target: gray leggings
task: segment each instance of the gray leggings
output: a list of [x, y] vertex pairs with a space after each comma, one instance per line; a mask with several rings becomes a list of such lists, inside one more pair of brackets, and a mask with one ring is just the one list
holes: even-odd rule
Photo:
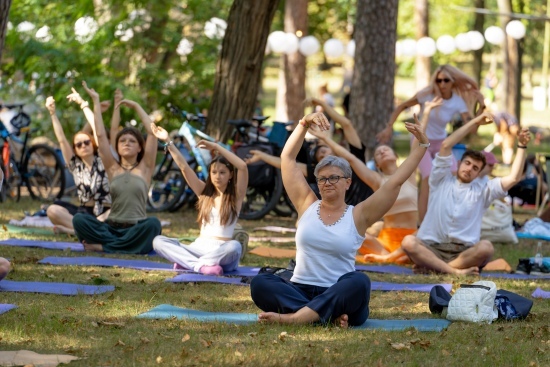
[[204, 238], [200, 237], [192, 243], [188, 245], [180, 243], [177, 239], [164, 236], [156, 236], [153, 241], [153, 247], [157, 254], [185, 268], [198, 272], [202, 266], [208, 266], [219, 265], [223, 268], [224, 272], [234, 271], [238, 266], [242, 250], [241, 244], [235, 240], [226, 241]]

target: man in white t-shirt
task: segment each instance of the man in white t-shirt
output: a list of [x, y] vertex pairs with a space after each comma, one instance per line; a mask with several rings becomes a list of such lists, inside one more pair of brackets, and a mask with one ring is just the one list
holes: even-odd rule
[[427, 213], [416, 235], [409, 235], [403, 239], [402, 248], [416, 265], [420, 268], [443, 273], [468, 274], [478, 274], [481, 267], [490, 261], [494, 251], [491, 241], [480, 240], [482, 216], [493, 200], [504, 197], [509, 189], [521, 179], [523, 165], [530, 136], [527, 129], [522, 129], [518, 136], [517, 152], [510, 174], [501, 178], [495, 178], [482, 183], [478, 181], [474, 182], [486, 164], [486, 158], [481, 152], [468, 150], [464, 153], [455, 176], [451, 173], [452, 157], [452, 147], [480, 125], [493, 123], [492, 117], [487, 111], [471, 120], [444, 140], [439, 151], [433, 161], [433, 167], [429, 180], [430, 193]]

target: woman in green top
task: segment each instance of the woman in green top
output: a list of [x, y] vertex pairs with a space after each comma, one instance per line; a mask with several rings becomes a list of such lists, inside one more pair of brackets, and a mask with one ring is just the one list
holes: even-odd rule
[[125, 100], [120, 101], [114, 108], [118, 109], [122, 105], [132, 108], [138, 113], [148, 134], [146, 141], [137, 128], [127, 127], [119, 132], [116, 138], [116, 151], [119, 157], [118, 161], [112, 154], [101, 115], [99, 95], [95, 90], [90, 88], [83, 81], [82, 85], [93, 101], [94, 107], [95, 125], [100, 156], [103, 161], [109, 180], [112, 200], [111, 212], [108, 218], [104, 223], [91, 216], [77, 214], [73, 218], [73, 224], [77, 237], [87, 251], [100, 251], [122, 253], [137, 253], [142, 254], [149, 253], [152, 249], [152, 239], [161, 233], [161, 224], [157, 217], [146, 217], [146, 201], [148, 189], [155, 166], [155, 161], [157, 149], [157, 139], [151, 129], [151, 119], [139, 104], [133, 101]]

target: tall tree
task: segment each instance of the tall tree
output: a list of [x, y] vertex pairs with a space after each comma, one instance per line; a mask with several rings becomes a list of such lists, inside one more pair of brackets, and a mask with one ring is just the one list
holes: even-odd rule
[[395, 51], [398, 5], [398, 0], [387, 0], [383, 2], [375, 0], [358, 0], [354, 37], [356, 44], [355, 63], [352, 81], [352, 89], [353, 93], [350, 106], [350, 119], [355, 122], [356, 127], [363, 142], [367, 145], [368, 157], [372, 156], [373, 150], [376, 144], [375, 134], [384, 128], [393, 110], [395, 67]]
[[267, 0], [263, 1], [247, 0], [235, 0], [230, 10], [227, 27], [223, 41], [221, 53], [216, 68], [216, 75], [211, 106], [209, 110], [209, 123], [208, 132], [222, 140], [228, 139], [232, 128], [226, 123], [226, 119], [239, 118], [246, 118], [252, 115], [255, 106], [261, 78], [261, 70], [268, 34], [279, 0]]
[[[414, 21], [416, 28], [416, 39], [429, 36], [429, 9], [428, 0], [415, 0]], [[429, 83], [431, 71], [431, 57], [426, 57], [417, 53], [416, 58], [416, 86], [417, 90], [421, 89], [427, 86]]]
[[[478, 82], [478, 85], [482, 86], [482, 79], [483, 59], [482, 61], [484, 51], [482, 47], [481, 49], [473, 51], [474, 60], [472, 64], [473, 72], [474, 79]], [[479, 32], [483, 34], [484, 30], [484, 14], [476, 12], [475, 15], [474, 26], [474, 30]], [[474, 0], [474, 7], [482, 10], [485, 6], [485, 0]]]
[[1, 1], [0, 2], [0, 61], [1, 63], [2, 56], [2, 52], [6, 35], [8, 22], [9, 12], [11, 4], [11, 0], [3, 0]]

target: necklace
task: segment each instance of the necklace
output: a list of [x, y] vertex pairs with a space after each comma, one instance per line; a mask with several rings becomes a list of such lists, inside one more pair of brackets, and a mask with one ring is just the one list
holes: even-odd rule
[[130, 171], [134, 169], [139, 163], [140, 162], [135, 162], [135, 163], [130, 166], [131, 167], [125, 167], [121, 162], [120, 165], [125, 171]]
[[[317, 208], [317, 214], [319, 219], [323, 224], [324, 225], [328, 227], [333, 226], [341, 222], [345, 215], [349, 207], [347, 204], [342, 214], [338, 220], [331, 224], [325, 224], [321, 217], [321, 213], [320, 213], [322, 202], [321, 200]], [[331, 218], [331, 214], [329, 213], [326, 215], [330, 218]]]

